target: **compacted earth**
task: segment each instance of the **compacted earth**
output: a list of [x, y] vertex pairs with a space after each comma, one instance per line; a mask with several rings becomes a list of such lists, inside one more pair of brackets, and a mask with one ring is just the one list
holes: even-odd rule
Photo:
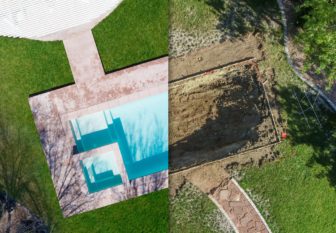
[[232, 154], [264, 146], [276, 141], [276, 134], [262, 84], [259, 78], [256, 65], [251, 63], [247, 63], [218, 69], [170, 83], [170, 168], [172, 172], [187, 168], [226, 157]]

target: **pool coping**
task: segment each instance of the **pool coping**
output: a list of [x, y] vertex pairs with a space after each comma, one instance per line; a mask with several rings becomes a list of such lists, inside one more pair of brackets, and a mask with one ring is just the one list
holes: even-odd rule
[[[88, 193], [84, 176], [82, 172], [80, 164], [81, 156], [74, 155], [73, 150], [74, 140], [68, 120], [77, 116], [90, 113], [120, 105], [150, 96], [168, 91], [168, 56], [157, 59], [108, 74], [101, 78], [90, 81], [77, 83], [29, 97], [29, 102], [33, 115], [36, 127], [39, 134], [44, 153], [46, 157], [55, 189], [64, 218], [80, 213], [92, 210], [162, 189], [168, 188], [168, 169], [163, 171], [129, 181], [125, 175], [122, 176], [127, 185], [120, 185], [95, 193]], [[83, 157], [91, 155], [99, 151], [112, 150], [117, 151], [116, 145], [112, 144], [85, 153]], [[124, 167], [120, 151], [117, 155], [119, 161], [118, 163]]]

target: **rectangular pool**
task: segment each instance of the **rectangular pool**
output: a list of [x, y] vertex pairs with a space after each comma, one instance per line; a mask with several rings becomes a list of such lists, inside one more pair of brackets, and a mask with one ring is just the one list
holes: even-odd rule
[[[103, 111], [83, 116], [79, 118], [71, 120], [71, 127], [76, 144], [77, 152], [83, 152], [114, 143], [118, 143], [128, 177], [130, 180], [168, 169], [168, 92], [135, 101], [127, 104]], [[103, 158], [108, 159], [108, 157]]]

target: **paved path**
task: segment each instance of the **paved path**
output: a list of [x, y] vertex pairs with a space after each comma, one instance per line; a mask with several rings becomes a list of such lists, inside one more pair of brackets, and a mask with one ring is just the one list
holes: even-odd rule
[[70, 65], [76, 84], [88, 82], [96, 80], [105, 76], [105, 74], [93, 36], [91, 31], [86, 31], [79, 34], [73, 36], [63, 41], [64, 45]]
[[230, 178], [230, 175], [225, 170], [225, 165], [217, 162], [215, 162], [193, 168], [180, 172], [176, 173], [170, 176], [170, 183], [171, 195], [176, 195], [175, 191], [184, 184], [186, 180], [187, 180], [197, 187], [210, 198], [227, 218], [234, 229], [236, 233], [271, 233], [271, 231], [256, 207], [248, 196], [235, 180]]
[[267, 224], [253, 203], [235, 180], [231, 179], [228, 184], [222, 187], [217, 188], [214, 193], [209, 196], [216, 204], [227, 216], [231, 221], [235, 227], [237, 232], [242, 233], [271, 233], [271, 231], [267, 225]]

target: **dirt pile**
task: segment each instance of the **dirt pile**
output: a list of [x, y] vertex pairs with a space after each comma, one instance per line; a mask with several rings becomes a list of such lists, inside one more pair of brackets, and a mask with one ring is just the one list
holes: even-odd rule
[[170, 165], [171, 171], [174, 171], [226, 157], [231, 154], [259, 147], [270, 143], [276, 141], [276, 137], [262, 85], [259, 81], [256, 69], [251, 64], [239, 66], [233, 66], [229, 68], [221, 68], [211, 73], [207, 73], [176, 82], [170, 84]]

